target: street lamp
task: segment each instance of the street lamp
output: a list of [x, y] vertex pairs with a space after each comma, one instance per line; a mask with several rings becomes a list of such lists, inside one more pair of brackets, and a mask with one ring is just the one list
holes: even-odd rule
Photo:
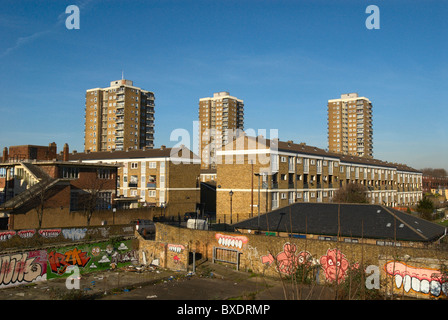
[[230, 197], [230, 224], [232, 224], [232, 200], [233, 192], [232, 189], [229, 193]]
[[260, 178], [261, 174], [259, 173], [255, 173], [255, 176], [259, 177], [258, 178], [258, 202], [257, 206], [258, 210], [258, 231], [260, 231]]

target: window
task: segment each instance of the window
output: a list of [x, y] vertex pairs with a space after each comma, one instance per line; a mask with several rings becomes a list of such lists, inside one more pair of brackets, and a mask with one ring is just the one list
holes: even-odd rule
[[151, 169], [156, 168], [156, 162], [149, 162], [149, 168], [153, 168]]
[[98, 169], [98, 178], [101, 179], [109, 179], [111, 178], [111, 174], [110, 169]]
[[138, 176], [136, 175], [132, 175], [131, 177], [130, 175], [129, 187], [138, 187]]
[[281, 158], [281, 162], [286, 162], [286, 160], [287, 162], [286, 157], [282, 156]]
[[102, 210], [110, 209], [111, 207], [112, 192], [101, 192], [98, 194], [97, 205], [97, 209]]
[[78, 179], [79, 177], [79, 168], [71, 167], [64, 167], [63, 170], [62, 174], [63, 178], [70, 179]]
[[70, 196], [70, 211], [74, 211], [78, 210], [78, 193], [76, 192], [71, 191]]
[[137, 162], [133, 162], [132, 164], [131, 162], [131, 169], [137, 169], [138, 167], [138, 163]]
[[156, 191], [154, 190], [149, 190], [148, 192], [148, 196], [151, 197], [156, 197]]
[[272, 193], [271, 200], [272, 198], [272, 209], [274, 209], [278, 207], [278, 193]]

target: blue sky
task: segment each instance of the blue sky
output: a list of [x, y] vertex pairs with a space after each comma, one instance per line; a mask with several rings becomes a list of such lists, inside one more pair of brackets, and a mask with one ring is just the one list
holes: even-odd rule
[[[292, 140], [323, 148], [327, 148], [327, 100], [340, 97], [341, 93], [355, 92], [370, 99], [373, 103], [374, 157], [381, 160], [405, 163], [417, 169], [428, 167], [448, 169], [448, 109], [446, 96], [448, 81], [448, 2], [427, 0], [356, 0], [348, 1], [298, 0], [292, 1], [234, 0], [149, 0], [143, 1], [93, 0], [47, 1], [3, 0], [0, 15], [0, 68], [1, 80], [0, 109], [0, 147], [24, 144], [46, 145], [55, 140], [60, 151], [66, 141], [72, 150], [83, 151], [85, 89], [108, 86], [110, 81], [120, 79], [122, 73], [137, 86], [154, 92], [156, 97], [155, 146], [174, 146], [178, 141], [170, 141], [170, 133], [177, 128], [187, 129], [193, 135], [193, 121], [198, 121], [198, 100], [219, 91], [228, 91], [245, 102], [245, 129], [278, 129], [280, 140]], [[70, 30], [65, 27], [66, 7], [73, 4], [80, 8], [80, 30]], [[368, 5], [376, 5], [380, 10], [380, 29], [370, 31], [365, 25]]]

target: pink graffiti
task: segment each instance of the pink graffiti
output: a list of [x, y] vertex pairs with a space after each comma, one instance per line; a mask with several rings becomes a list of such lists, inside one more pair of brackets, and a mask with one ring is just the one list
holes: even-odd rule
[[386, 263], [385, 268], [386, 273], [394, 277], [394, 282], [397, 289], [401, 288], [407, 293], [412, 291], [418, 294], [423, 294], [425, 295], [430, 294], [437, 297], [442, 294], [448, 295], [448, 282], [444, 279], [443, 275], [439, 270], [427, 268], [414, 267], [399, 261], [390, 261]]
[[239, 249], [241, 249], [245, 243], [246, 244], [248, 242], [248, 238], [244, 236], [240, 236], [226, 235], [218, 233], [214, 235], [220, 245], [228, 247], [233, 247]]
[[179, 253], [183, 250], [186, 248], [182, 245], [170, 244], [168, 244], [168, 250]]
[[269, 254], [264, 256], [263, 257], [262, 255], [261, 260], [263, 264], [271, 265], [274, 261], [275, 260], [273, 256], [271, 255], [273, 254]]
[[278, 254], [275, 259], [271, 254], [261, 257], [261, 263], [271, 265], [276, 259], [277, 263], [277, 267], [280, 272], [287, 274], [292, 274], [296, 272], [298, 266], [306, 263], [310, 263], [311, 259], [311, 253], [304, 251], [302, 251], [296, 254], [297, 248], [295, 244], [285, 243], [283, 247], [283, 251]]
[[332, 282], [336, 280], [338, 284], [343, 281], [346, 275], [346, 273], [349, 267], [349, 263], [344, 254], [342, 254], [340, 250], [336, 249], [331, 249], [333, 250], [328, 249], [326, 254], [320, 258], [320, 263], [324, 271], [325, 276], [327, 280]]

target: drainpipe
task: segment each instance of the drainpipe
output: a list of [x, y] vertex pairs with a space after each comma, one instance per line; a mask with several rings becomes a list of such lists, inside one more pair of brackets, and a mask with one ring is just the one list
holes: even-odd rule
[[443, 239], [447, 234], [447, 228], [445, 228], [444, 233], [438, 240], [439, 245], [442, 238]]

